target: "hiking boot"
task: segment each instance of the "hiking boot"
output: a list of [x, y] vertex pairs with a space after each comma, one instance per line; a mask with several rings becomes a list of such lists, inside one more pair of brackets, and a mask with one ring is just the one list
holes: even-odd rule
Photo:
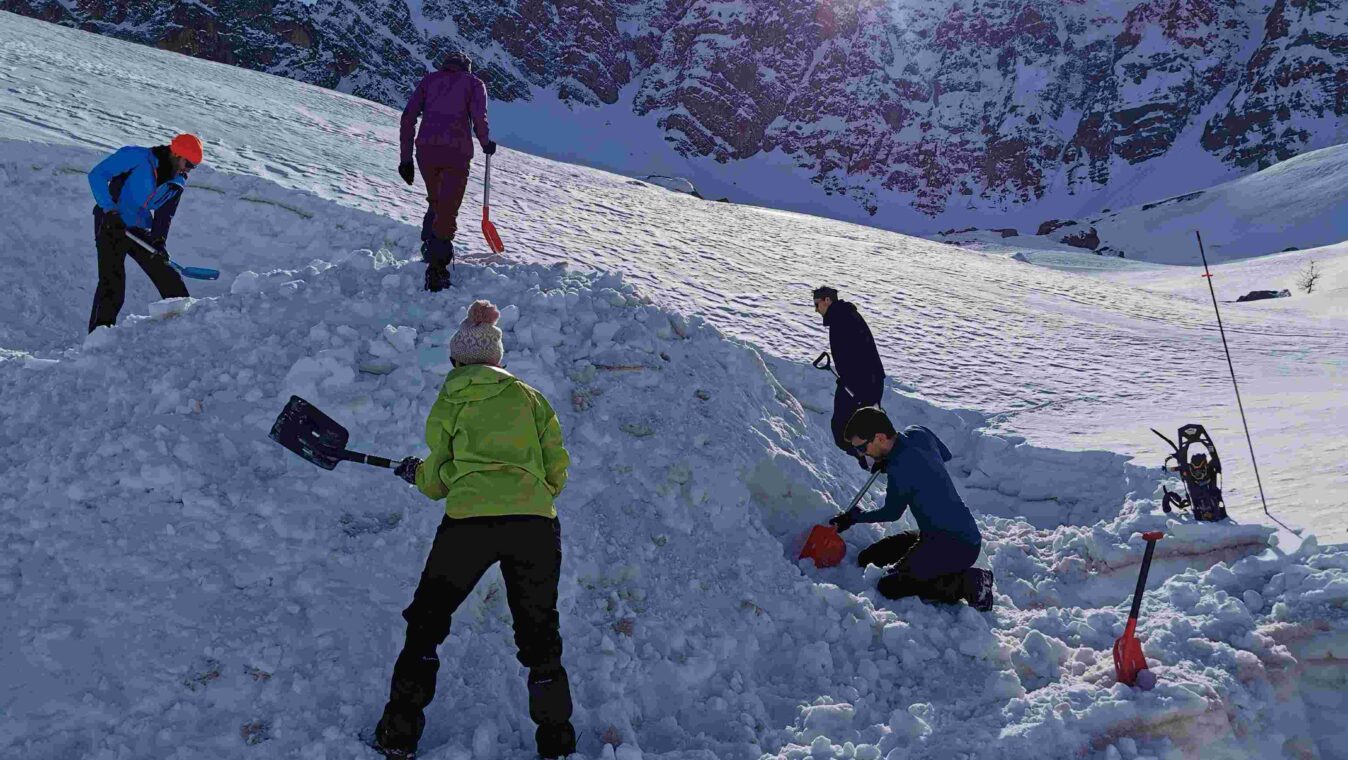
[[993, 598], [994, 576], [992, 572], [979, 568], [971, 568], [964, 573], [964, 597], [968, 604], [975, 609], [983, 612], [990, 611], [993, 607]]
[[416, 754], [416, 749], [403, 749], [387, 747], [383, 746], [378, 738], [380, 731], [376, 729], [374, 736], [367, 742], [371, 749], [379, 753], [388, 760], [415, 760]]
[[536, 731], [536, 744], [539, 757], [549, 760], [566, 757], [576, 752], [576, 740], [573, 726], [568, 722], [552, 725], [539, 725]]
[[428, 264], [425, 275], [424, 285], [424, 289], [431, 292], [437, 292], [451, 287], [451, 276], [449, 270], [442, 265]]

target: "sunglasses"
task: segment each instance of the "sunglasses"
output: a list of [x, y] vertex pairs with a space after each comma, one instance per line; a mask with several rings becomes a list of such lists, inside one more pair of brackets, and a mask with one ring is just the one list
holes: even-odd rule
[[865, 440], [862, 444], [856, 445], [851, 447], [851, 449], [857, 456], [865, 456], [867, 447], [874, 439], [873, 437]]

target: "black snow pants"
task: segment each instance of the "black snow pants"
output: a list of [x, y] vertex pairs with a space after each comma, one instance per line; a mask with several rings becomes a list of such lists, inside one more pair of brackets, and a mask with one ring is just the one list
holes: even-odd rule
[[126, 285], [125, 258], [129, 254], [152, 281], [162, 298], [187, 297], [189, 293], [181, 276], [167, 262], [156, 258], [122, 234], [110, 234], [102, 231], [102, 210], [96, 209], [94, 215], [94, 225], [99, 277], [93, 301], [88, 329], [92, 333], [97, 326], [114, 326], [124, 302]]
[[915, 531], [906, 531], [877, 541], [858, 555], [858, 565], [876, 565], [890, 568], [877, 583], [877, 589], [890, 600], [914, 595], [930, 601], [955, 602], [965, 597], [965, 571], [977, 561], [980, 547], [937, 533], [921, 534]]
[[538, 754], [551, 759], [575, 752], [575, 733], [571, 724], [572, 704], [567, 674], [561, 663], [562, 648], [557, 602], [561, 560], [560, 526], [557, 520], [538, 516], [502, 516], [458, 519], [445, 518], [440, 525], [412, 602], [402, 613], [408, 625], [404, 647], [395, 664], [388, 703], [376, 730], [376, 741], [382, 748], [414, 752], [425, 725], [424, 710], [433, 699], [439, 665], [437, 647], [449, 634], [451, 617], [492, 564], [500, 562], [520, 662], [528, 671], [529, 712], [535, 724]]
[[868, 406], [877, 406], [880, 402], [884, 386], [872, 389], [854, 389], [855, 397], [839, 380], [835, 393], [835, 399], [833, 415], [831, 421], [831, 427], [836, 446], [852, 455], [852, 447], [843, 437], [845, 428], [852, 415], [860, 408]]

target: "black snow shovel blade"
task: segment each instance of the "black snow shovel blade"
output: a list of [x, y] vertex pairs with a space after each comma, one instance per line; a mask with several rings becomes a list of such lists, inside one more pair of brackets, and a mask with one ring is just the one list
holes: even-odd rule
[[270, 438], [311, 463], [328, 470], [333, 470], [340, 461], [353, 461], [388, 468], [394, 467], [395, 463], [388, 459], [352, 451], [345, 449], [350, 434], [344, 427], [305, 400], [297, 396], [292, 396], [277, 418], [269, 434]]

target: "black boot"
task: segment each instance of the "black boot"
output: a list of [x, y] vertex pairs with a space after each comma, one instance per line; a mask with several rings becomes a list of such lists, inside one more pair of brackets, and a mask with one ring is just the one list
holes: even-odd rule
[[537, 725], [535, 737], [538, 754], [543, 758], [563, 758], [576, 752], [576, 742], [574, 729], [570, 721], [572, 705], [567, 674], [560, 664], [530, 670], [528, 682], [530, 716]]
[[536, 731], [536, 742], [538, 755], [546, 760], [566, 757], [575, 753], [576, 749], [576, 740], [574, 730], [570, 722], [551, 725], [539, 725]]
[[448, 270], [443, 265], [428, 264], [425, 275], [424, 289], [431, 292], [437, 292], [451, 287], [451, 276]]
[[994, 576], [992, 572], [979, 568], [970, 568], [964, 572], [964, 598], [970, 606], [977, 610], [986, 612], [992, 609], [994, 600], [993, 596]]
[[452, 239], [441, 239], [433, 236], [422, 242], [422, 257], [427, 265], [425, 280], [425, 289], [432, 292], [437, 292], [451, 286], [451, 276], [448, 268], [452, 262], [454, 254], [453, 243]]

